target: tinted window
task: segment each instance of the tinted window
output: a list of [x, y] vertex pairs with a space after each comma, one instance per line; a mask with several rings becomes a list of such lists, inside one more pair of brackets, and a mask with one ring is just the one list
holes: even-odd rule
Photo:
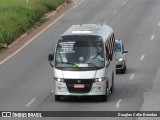
[[98, 36], [86, 35], [74, 35], [70, 36], [64, 36], [60, 38], [57, 45], [55, 63], [56, 68], [57, 68], [65, 70], [94, 70], [99, 69], [104, 67], [105, 62], [104, 53], [104, 49], [103, 42], [102, 38]]
[[121, 44], [119, 43], [114, 44], [117, 46], [115, 46], [116, 48], [116, 52], [121, 52]]

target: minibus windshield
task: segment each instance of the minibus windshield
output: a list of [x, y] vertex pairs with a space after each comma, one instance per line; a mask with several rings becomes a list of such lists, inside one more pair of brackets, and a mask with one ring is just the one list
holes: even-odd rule
[[103, 68], [105, 64], [104, 49], [103, 41], [101, 37], [92, 35], [69, 35], [67, 36], [63, 36], [59, 38], [56, 50], [55, 61], [55, 67], [58, 69], [65, 70], [78, 71], [93, 70], [97, 70]]

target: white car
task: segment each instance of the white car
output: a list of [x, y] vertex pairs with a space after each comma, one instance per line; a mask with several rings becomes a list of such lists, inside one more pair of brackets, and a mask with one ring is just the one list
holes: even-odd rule
[[128, 51], [124, 49], [123, 42], [120, 40], [115, 40], [116, 55], [116, 72], [118, 73], [119, 72], [123, 74], [125, 74], [127, 68], [126, 61], [126, 53], [128, 53]]

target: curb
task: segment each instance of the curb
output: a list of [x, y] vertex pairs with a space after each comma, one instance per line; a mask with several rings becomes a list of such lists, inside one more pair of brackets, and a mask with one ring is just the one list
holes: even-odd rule
[[[47, 19], [48, 20], [39, 26], [37, 26], [31, 29], [25, 33], [20, 36], [16, 39], [15, 40], [12, 44], [8, 45], [9, 46], [4, 45], [5, 49], [1, 50], [0, 53], [0, 63], [1, 63], [0, 65], [3, 64], [5, 59], [9, 60], [6, 58], [9, 57], [17, 51], [31, 39], [33, 39], [33, 38], [50, 24], [53, 22], [64, 13], [68, 11], [74, 6], [73, 1], [72, 3], [68, 3], [66, 2], [64, 3], [55, 10], [51, 12], [50, 13], [50, 14]], [[45, 15], [44, 16], [45, 18]]]

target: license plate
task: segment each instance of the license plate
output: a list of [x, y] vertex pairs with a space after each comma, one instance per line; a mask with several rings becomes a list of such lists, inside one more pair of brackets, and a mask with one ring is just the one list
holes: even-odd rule
[[84, 84], [74, 84], [74, 88], [84, 88]]

